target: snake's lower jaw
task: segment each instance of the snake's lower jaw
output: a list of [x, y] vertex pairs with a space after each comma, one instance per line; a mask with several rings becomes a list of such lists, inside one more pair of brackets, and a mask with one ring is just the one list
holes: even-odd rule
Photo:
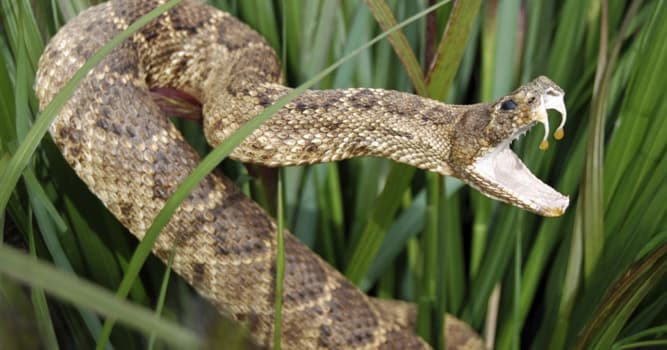
[[562, 215], [569, 204], [569, 198], [563, 195], [544, 183], [534, 175], [530, 171], [521, 161], [515, 153], [509, 147], [509, 143], [497, 147], [493, 151], [477, 160], [465, 170], [465, 179], [469, 184], [478, 189], [487, 196], [500, 200], [543, 216], [554, 217]]

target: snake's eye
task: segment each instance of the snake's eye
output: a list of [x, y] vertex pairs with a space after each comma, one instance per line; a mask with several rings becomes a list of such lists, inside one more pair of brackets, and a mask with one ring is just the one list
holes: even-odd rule
[[504, 101], [501, 105], [501, 109], [504, 110], [508, 111], [509, 110], [514, 110], [517, 106], [517, 105], [512, 99]]

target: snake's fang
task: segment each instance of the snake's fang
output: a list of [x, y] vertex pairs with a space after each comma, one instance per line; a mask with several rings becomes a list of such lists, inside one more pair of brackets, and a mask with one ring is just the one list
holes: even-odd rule
[[549, 145], [547, 138], [549, 134], [549, 123], [547, 111], [549, 109], [554, 109], [561, 114], [561, 122], [553, 135], [555, 140], [561, 140], [564, 136], [564, 126], [567, 118], [566, 107], [565, 109], [563, 94], [552, 89], [548, 89], [541, 97], [542, 107], [537, 113], [537, 121], [543, 124], [545, 129], [545, 133], [539, 147], [543, 151], [548, 149]]
[[549, 122], [547, 113], [546, 108], [539, 112], [539, 117], [538, 121], [544, 125], [545, 131], [543, 138], [539, 146], [539, 149], [544, 151], [548, 149], [549, 145], [547, 138], [548, 138], [549, 132]]
[[539, 149], [543, 151], [547, 150], [549, 146], [549, 143], [547, 139], [546, 138], [546, 133], [545, 135], [545, 139], [542, 140], [539, 146]]
[[560, 140], [564, 138], [564, 131], [562, 127], [559, 127], [554, 133], [554, 135], [553, 135], [556, 140]]

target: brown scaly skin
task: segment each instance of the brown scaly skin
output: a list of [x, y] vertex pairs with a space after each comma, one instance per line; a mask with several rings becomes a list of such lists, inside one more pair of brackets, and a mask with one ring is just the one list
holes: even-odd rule
[[[188, 0], [150, 24], [114, 50], [82, 81], [49, 130], [68, 163], [120, 222], [140, 239], [172, 192], [200, 161], [196, 154], [151, 98], [150, 89], [168, 88], [182, 91], [202, 101], [208, 140], [217, 143], [239, 125], [289, 90], [280, 84], [280, 69], [275, 55], [262, 37], [228, 14]], [[506, 170], [524, 179], [523, 170], [505, 166], [490, 156], [502, 150], [500, 159], [512, 159], [505, 150], [511, 138], [545, 116], [545, 108], [530, 105], [550, 92], [562, 96], [562, 91], [547, 78], [539, 78], [496, 103], [467, 106], [448, 105], [401, 92], [366, 89], [310, 91], [295, 100], [249, 137], [232, 155], [238, 159], [272, 165], [299, 164], [342, 159], [360, 155], [382, 156], [445, 174], [451, 174], [479, 187], [483, 192], [535, 212], [551, 215], [566, 206], [550, 187], [529, 179], [529, 190], [506, 179]], [[245, 197], [227, 178], [211, 173], [185, 200], [152, 247], [156, 255], [165, 260], [174, 246], [178, 250], [172, 268], [221, 311], [246, 324], [259, 344], [270, 347], [273, 336], [274, 269], [276, 244], [275, 223], [258, 205]], [[410, 309], [404, 304], [369, 299], [291, 235], [287, 233], [282, 338], [284, 349], [336, 348], [341, 349], [425, 349], [429, 346], [411, 331]], [[106, 41], [162, 1], [119, 0], [91, 8], [66, 25], [51, 41], [40, 61], [35, 90], [43, 109], [84, 61]], [[511, 111], [499, 107], [509, 98], [513, 99]], [[462, 343], [474, 343], [472, 336], [464, 336]], [[464, 333], [454, 330], [449, 340]]]

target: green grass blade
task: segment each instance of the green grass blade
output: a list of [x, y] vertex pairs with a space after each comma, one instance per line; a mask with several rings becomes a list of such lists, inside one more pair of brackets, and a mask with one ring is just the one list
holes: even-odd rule
[[424, 213], [426, 209], [426, 191], [420, 191], [413, 199], [410, 206], [402, 212], [387, 231], [387, 233], [365, 276], [359, 284], [360, 289], [367, 292], [378, 280], [384, 271], [390, 268], [391, 264], [405, 247], [407, 241], [423, 230], [425, 221]]
[[652, 348], [662, 348], [667, 347], [667, 340], [653, 340], [649, 341], [643, 341], [634, 343], [630, 343], [614, 349], [629, 349]]
[[284, 238], [285, 223], [284, 206], [284, 200], [283, 196], [284, 190], [283, 172], [281, 171], [278, 178], [277, 207], [277, 238], [276, 267], [274, 313], [274, 340], [273, 344], [274, 349], [279, 350], [281, 349], [282, 331], [282, 312], [284, 283], [285, 263]]
[[428, 95], [432, 98], [439, 100], [444, 101], [453, 82], [464, 52], [467, 45], [466, 45], [474, 26], [475, 20], [479, 11], [481, 0], [474, 0], [470, 1], [458, 1], [454, 2], [450, 16], [443, 37], [438, 46], [433, 62], [427, 75]]
[[621, 340], [616, 343], [612, 349], [615, 350], [627, 348], [633, 349], [640, 339], [646, 337], [651, 336], [655, 336], [657, 337], [667, 333], [667, 325], [663, 325], [650, 328], [632, 335]]
[[39, 337], [39, 331], [37, 322], [31, 309], [35, 306], [30, 304], [31, 300], [29, 299], [24, 287], [5, 275], [0, 274], [0, 313], [3, 315], [0, 324], [0, 347], [4, 349], [40, 349], [44, 348], [45, 344]]
[[590, 283], [590, 277], [597, 264], [605, 243], [604, 226], [603, 191], [603, 171], [604, 131], [606, 115], [607, 97], [610, 76], [608, 72], [614, 68], [608, 65], [612, 59], [608, 56], [608, 31], [607, 4], [601, 4], [604, 9], [602, 13], [600, 34], [601, 38], [598, 53], [598, 60], [589, 125], [589, 131], [584, 178], [581, 188], [581, 197], [577, 210], [582, 212], [579, 216], [584, 242], [584, 277], [586, 284]]
[[570, 243], [569, 255], [568, 255], [563, 287], [559, 292], [562, 293], [558, 307], [557, 313], [556, 324], [550, 335], [549, 349], [552, 350], [563, 348], [567, 338], [567, 333], [569, 325], [568, 322], [572, 314], [572, 311], [575, 305], [581, 277], [584, 254], [583, 250], [584, 240], [582, 229], [581, 219], [582, 211], [576, 211], [575, 216], [574, 231]]
[[[332, 87], [335, 88], [346, 88], [354, 85], [367, 86], [372, 86], [372, 80], [371, 74], [372, 70], [370, 62], [371, 61], [371, 54], [370, 50], [359, 55], [356, 59], [345, 64], [336, 72]], [[346, 53], [361, 45], [372, 38], [372, 27], [373, 21], [367, 7], [360, 1], [356, 6], [348, 31], [343, 39], [344, 43], [343, 52]]]
[[340, 176], [339, 175], [338, 165], [334, 163], [327, 165], [326, 188], [327, 206], [324, 208], [330, 213], [330, 222], [333, 238], [334, 247], [339, 251], [344, 250], [344, 216], [342, 192], [341, 185], [339, 181]]
[[[302, 0], [284, 0], [280, 2], [284, 18], [283, 28], [286, 37], [283, 42], [282, 48], [286, 51], [287, 60], [284, 64], [299, 62], [299, 60], [302, 38]], [[291, 65], [286, 67], [290, 73], [298, 70], [298, 67]], [[288, 22], [291, 25], [287, 25]]]
[[[417, 93], [422, 96], [428, 96], [428, 91], [421, 66], [411, 48], [405, 35], [398, 30], [389, 36], [389, 40], [402, 63]], [[396, 25], [396, 20], [391, 11], [384, 0], [364, 0], [380, 26], [384, 31]], [[447, 1], [442, 1], [440, 5], [447, 3]]]
[[274, 7], [272, 2], [268, 1], [239, 1], [239, 8], [244, 20], [252, 27], [262, 34], [267, 40], [270, 45], [277, 51], [279, 51], [280, 45], [279, 31], [277, 25]]
[[609, 349], [613, 343], [621, 328], [634, 311], [645, 295], [650, 291], [652, 286], [661, 281], [667, 271], [667, 244], [658, 249], [624, 273], [622, 278], [612, 285], [604, 299], [600, 304], [599, 310], [595, 312], [596, 317], [593, 322], [589, 322], [580, 335], [574, 349]]
[[605, 164], [605, 205], [609, 206], [612, 198], [627, 198], [631, 193], [618, 192], [618, 187], [623, 181], [632, 161], [635, 160], [648, 131], [653, 127], [654, 114], [657, 108], [664, 100], [662, 94], [654, 93], [665, 86], [664, 80], [655, 75], [655, 71], [664, 67], [667, 60], [667, 45], [655, 45], [655, 40], [667, 32], [667, 27], [664, 23], [666, 6], [663, 1], [658, 1], [652, 11], [653, 17], [639, 39], [641, 62], [634, 65], [634, 70], [618, 120], [622, 126], [616, 129], [609, 142], [607, 160]]
[[[58, 349], [58, 343], [53, 324], [53, 322], [49, 313], [48, 305], [44, 291], [39, 288], [32, 288], [31, 293], [31, 300], [34, 306], [35, 315], [40, 331], [40, 337], [46, 348], [51, 349]], [[30, 256], [37, 257], [35, 241], [35, 234], [33, 229], [32, 220], [29, 223], [29, 230], [28, 235]], [[29, 215], [30, 218], [33, 215]]]
[[63, 15], [63, 20], [67, 21], [75, 17], [79, 13], [85, 9], [91, 6], [90, 1], [86, 0], [55, 0], [59, 3], [59, 8]]
[[348, 264], [345, 271], [346, 277], [355, 284], [359, 283], [367, 272], [369, 268], [373, 258], [377, 253], [381, 245], [389, 226], [393, 219], [393, 215], [399, 207], [401, 198], [407, 190], [415, 170], [414, 168], [398, 163], [394, 163], [387, 179], [386, 184], [384, 189], [377, 199], [377, 203], [373, 208], [367, 223], [362, 232], [359, 240], [354, 247], [348, 260]]
[[[334, 1], [323, 1], [319, 7], [317, 1], [305, 2], [304, 11], [307, 11], [304, 19], [306, 23], [303, 27], [309, 28], [303, 33], [302, 42], [301, 61], [304, 65], [300, 70], [302, 76], [306, 79], [313, 76], [326, 67], [333, 48], [332, 44], [334, 40], [336, 16], [338, 16], [337, 5]], [[325, 88], [329, 86], [326, 81], [321, 81], [317, 86], [321, 88]]]
[[366, 225], [381, 190], [377, 182], [386, 179], [389, 169], [391, 165], [388, 161], [376, 158], [371, 158], [362, 160], [353, 159], [350, 161], [351, 173], [358, 174], [356, 181], [353, 185], [357, 194], [354, 199], [353, 208], [353, 220], [351, 230], [351, 240], [354, 241], [359, 239], [361, 232]]
[[[7, 21], [5, 28], [8, 32], [10, 41], [10, 46], [15, 54], [18, 53], [25, 47], [28, 53], [39, 53], [43, 51], [43, 44], [37, 26], [36, 20], [28, 1], [24, 0], [18, 1], [10, 1], [4, 0], [0, 3], [2, 10], [3, 20]], [[27, 61], [23, 62], [28, 65], [33, 72], [36, 70], [38, 56], [34, 55], [27, 56]]]
[[27, 42], [25, 36], [26, 28], [26, 20], [25, 9], [22, 2], [18, 4], [19, 9], [17, 14], [19, 27], [16, 58], [15, 110], [18, 116], [16, 119], [16, 131], [19, 139], [23, 139], [30, 126], [29, 96], [31, 83], [34, 76], [34, 69], [29, 68], [28, 55], [28, 49], [25, 44]]
[[[40, 229], [41, 235], [54, 262], [59, 268], [69, 272], [75, 271], [71, 261], [72, 251], [64, 248], [61, 240], [62, 234], [66, 232], [67, 225], [53, 206], [53, 204], [44, 191], [43, 187], [39, 184], [33, 171], [31, 168], [27, 168], [23, 174], [24, 179], [29, 195], [30, 201], [35, 213], [35, 217]], [[97, 317], [88, 310], [80, 308], [78, 310], [86, 325], [91, 335], [96, 336], [100, 334], [102, 328], [101, 323]]]
[[[512, 300], [512, 311], [515, 316], [512, 321], [515, 325], [519, 325], [519, 313], [521, 293], [522, 265], [522, 228], [519, 227], [516, 235], [514, 251], [514, 269], [513, 273], [514, 277]], [[520, 327], [514, 327], [512, 334], [512, 348], [517, 350], [521, 348]]]
[[56, 229], [60, 232], [65, 232], [67, 229], [67, 225], [64, 220], [60, 215], [43, 188], [39, 183], [34, 172], [30, 169], [26, 169], [24, 172], [24, 180], [32, 198], [44, 208], [45, 212], [49, 214], [49, 218], [53, 221]]
[[[3, 153], [2, 156], [6, 155], [10, 150], [11, 146], [15, 146], [16, 140], [16, 129], [14, 119], [9, 116], [15, 116], [15, 103], [13, 87], [11, 83], [9, 73], [7, 69], [10, 63], [5, 61], [4, 55], [0, 55], [0, 151]], [[2, 171], [0, 171], [0, 178], [4, 177], [1, 173], [7, 168], [6, 164], [1, 167]]]
[[[462, 211], [460, 197], [459, 193], [454, 193], [443, 200], [443, 204], [445, 213], [441, 215], [439, 225], [441, 238], [441, 250], [444, 256], [444, 268], [439, 275], [439, 279], [445, 285], [441, 287], [444, 292], [447, 303], [447, 310], [453, 314], [458, 314], [461, 310], [467, 294], [467, 276], [465, 267], [466, 263], [465, 256], [466, 252], [463, 241], [465, 238], [462, 231]], [[446, 181], [444, 181], [445, 193], [452, 186]]]
[[572, 82], [581, 78], [579, 75], [572, 72], [573, 67], [572, 52], [580, 52], [581, 47], [585, 31], [586, 19], [586, 15], [591, 5], [591, 1], [567, 0], [562, 4], [561, 13], [566, 14], [567, 17], [561, 17], [561, 23], [557, 28], [555, 37], [549, 51], [558, 53], [549, 56], [547, 64], [549, 68], [549, 76], [563, 86], [573, 86]]
[[495, 55], [493, 71], [493, 75], [484, 77], [491, 80], [491, 96], [486, 96], [485, 101], [496, 98], [513, 90], [517, 82], [517, 70], [521, 47], [520, 37], [515, 24], [519, 22], [520, 4], [520, 0], [499, 1], [496, 16], [496, 29], [494, 41], [495, 41]]
[[438, 272], [441, 266], [439, 259], [440, 238], [439, 219], [442, 215], [442, 211], [441, 200], [443, 199], [441, 184], [442, 177], [435, 173], [428, 173], [426, 177], [427, 188], [426, 225], [421, 237], [422, 265], [422, 274], [419, 287], [419, 297], [420, 314], [417, 320], [416, 329], [417, 333], [430, 343], [435, 343], [438, 347], [440, 338], [441, 320], [445, 310], [438, 310], [438, 296], [441, 296], [442, 291], [438, 289]]
[[322, 257], [333, 266], [337, 266], [337, 261], [340, 261], [336, 253], [341, 251], [337, 247], [333, 231], [331, 214], [332, 212], [326, 186], [325, 184], [329, 178], [327, 170], [331, 165], [327, 164], [325, 165], [319, 165], [312, 167], [312, 171], [315, 182], [319, 211], [320, 225], [321, 230], [320, 235], [318, 238], [322, 244], [323, 248], [322, 253]]
[[[156, 305], [155, 314], [158, 318], [162, 315], [168, 287], [169, 283], [169, 279], [171, 274], [174, 256], [176, 251], [173, 247], [167, 262], [165, 272], [164, 272], [159, 294], [158, 301]], [[155, 346], [156, 341], [157, 337], [154, 331], [150, 336], [147, 348], [148, 350], [152, 350]]]
[[[315, 244], [316, 238], [316, 233], [319, 228], [319, 213], [317, 201], [318, 195], [316, 189], [314, 169], [309, 168], [305, 168], [301, 175], [302, 177], [299, 182], [299, 191], [297, 195], [298, 206], [295, 211], [293, 223], [291, 223], [292, 231], [303, 243], [312, 248]], [[287, 170], [288, 173], [294, 169], [295, 170], [298, 168], [291, 168]], [[290, 181], [290, 176], [287, 176], [287, 181]]]
[[157, 318], [152, 312], [115, 298], [110, 292], [70, 274], [61, 271], [48, 264], [43, 263], [4, 245], [0, 245], [0, 272], [33, 287], [42, 289], [55, 297], [83, 308], [93, 310], [107, 317], [117, 319], [130, 326], [147, 334], [154, 332], [164, 341], [180, 348], [198, 349], [202, 346], [201, 341], [190, 332], [168, 321]]

